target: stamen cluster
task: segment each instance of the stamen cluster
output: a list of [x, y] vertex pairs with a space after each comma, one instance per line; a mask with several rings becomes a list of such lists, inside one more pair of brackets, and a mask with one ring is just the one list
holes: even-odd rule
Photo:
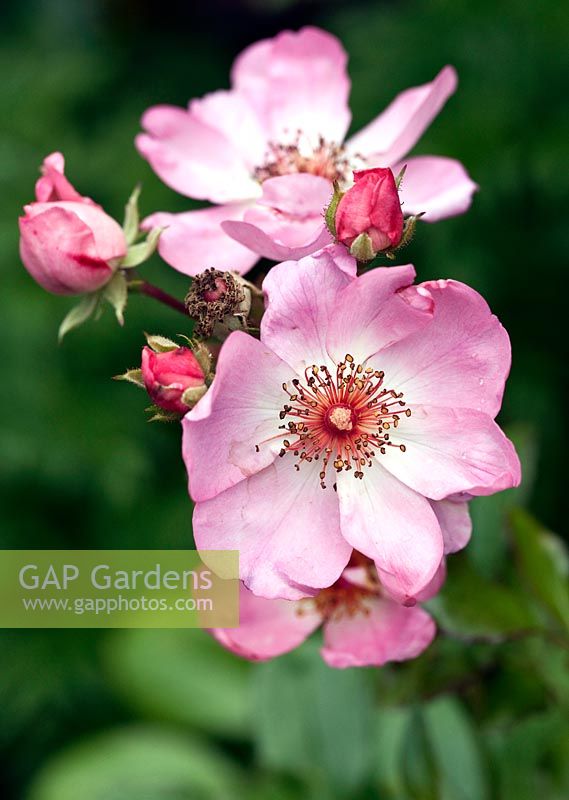
[[275, 143], [269, 143], [267, 160], [265, 164], [255, 170], [255, 176], [260, 183], [269, 178], [298, 173], [307, 173], [325, 178], [332, 182], [336, 181], [345, 182], [350, 174], [350, 163], [343, 147], [336, 144], [327, 142], [323, 137], [319, 138], [318, 145], [309, 152], [302, 152], [306, 149], [301, 146], [301, 134], [299, 130], [293, 143], [286, 145]]
[[282, 457], [291, 451], [299, 459], [295, 466], [298, 471], [302, 462], [322, 459], [322, 468], [319, 475], [322, 488], [326, 488], [326, 474], [330, 461], [337, 472], [354, 470], [354, 476], [362, 480], [364, 467], [372, 467], [374, 456], [387, 453], [387, 447], [395, 447], [405, 453], [406, 446], [391, 441], [391, 428], [397, 428], [402, 416], [410, 417], [411, 411], [402, 399], [404, 394], [383, 386], [384, 372], [356, 363], [348, 353], [337, 366], [334, 378], [327, 366], [312, 365], [305, 370], [305, 383], [298, 378], [292, 379], [293, 391], [284, 382], [283, 387], [289, 398], [279, 415], [281, 420], [292, 417], [279, 428], [285, 430], [282, 449], [278, 455]]

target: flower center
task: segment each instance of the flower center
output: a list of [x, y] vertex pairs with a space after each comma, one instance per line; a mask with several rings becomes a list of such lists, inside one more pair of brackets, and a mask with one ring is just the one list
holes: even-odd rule
[[391, 428], [397, 428], [402, 416], [410, 417], [411, 411], [402, 399], [403, 394], [384, 386], [384, 372], [355, 363], [351, 355], [347, 354], [342, 362], [337, 365], [336, 373], [333, 377], [328, 367], [312, 365], [305, 370], [305, 381], [296, 378], [291, 381], [293, 390], [285, 383], [282, 388], [290, 398], [279, 414], [281, 421], [289, 420], [282, 425], [283, 446], [279, 454], [281, 458], [291, 451], [298, 459], [294, 466], [298, 471], [303, 461], [322, 460], [322, 468], [319, 475], [322, 488], [326, 488], [326, 473], [331, 462], [336, 472], [353, 470], [356, 478], [363, 478], [365, 467], [371, 467], [375, 456], [387, 453], [387, 447], [394, 447], [405, 453], [406, 447], [391, 440]]
[[350, 173], [350, 165], [349, 160], [342, 146], [326, 142], [321, 136], [318, 145], [314, 148], [309, 148], [301, 145], [301, 132], [299, 131], [293, 143], [286, 145], [274, 143], [269, 143], [266, 163], [255, 170], [255, 177], [260, 183], [269, 178], [298, 173], [307, 173], [326, 178], [332, 182], [337, 181], [346, 181]]

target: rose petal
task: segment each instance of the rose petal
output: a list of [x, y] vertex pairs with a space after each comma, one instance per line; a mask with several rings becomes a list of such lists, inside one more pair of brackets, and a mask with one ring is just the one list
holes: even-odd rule
[[240, 623], [238, 628], [214, 629], [210, 632], [224, 647], [249, 660], [262, 661], [281, 655], [298, 647], [322, 622], [321, 616], [311, 608], [310, 600], [305, 603], [274, 599], [269, 600], [254, 595], [242, 584], [240, 590]]
[[195, 115], [180, 108], [166, 105], [149, 108], [142, 117], [142, 125], [147, 132], [137, 135], [135, 142], [139, 153], [148, 160], [154, 171], [168, 186], [187, 196], [220, 203], [255, 198], [261, 192], [240, 154], [223, 134], [200, 121]]
[[235, 62], [232, 73], [233, 85], [246, 94], [265, 123], [271, 141], [282, 143], [293, 140], [299, 130], [312, 146], [317, 146], [321, 136], [329, 142], [342, 143], [351, 118], [348, 104], [350, 84], [346, 71], [347, 56], [338, 40], [326, 32], [310, 26], [296, 32], [284, 31], [273, 39], [258, 42], [243, 52]]
[[[261, 324], [261, 338], [282, 358], [301, 374], [307, 366], [324, 364], [330, 361], [326, 346], [326, 335], [330, 319], [337, 310], [338, 304], [337, 299], [339, 291], [352, 280], [344, 271], [346, 257], [344, 248], [339, 246], [323, 250], [296, 263], [286, 262], [278, 265], [270, 271], [263, 284], [263, 289], [267, 296], [267, 308]], [[354, 271], [356, 262], [351, 260]]]
[[369, 600], [367, 604], [368, 614], [359, 613], [330, 620], [324, 625], [324, 646], [321, 652], [324, 659], [330, 667], [381, 666], [390, 661], [401, 661], [417, 657], [432, 641], [436, 632], [435, 624], [429, 615], [419, 607], [406, 608], [385, 598]]
[[426, 282], [417, 287], [417, 291], [433, 303], [434, 313], [432, 320], [424, 329], [378, 353], [379, 368], [386, 372], [386, 384], [399, 391], [404, 391], [406, 400], [411, 403], [476, 409], [495, 416], [500, 408], [511, 359], [509, 337], [497, 318], [491, 312], [486, 302], [476, 291], [455, 280]]
[[142, 227], [146, 230], [156, 227], [166, 227], [159, 238], [158, 249], [161, 257], [170, 265], [183, 274], [194, 276], [200, 273], [213, 264], [217, 269], [233, 271], [243, 274], [250, 270], [258, 260], [259, 255], [235, 241], [224, 232], [221, 224], [226, 220], [242, 218], [249, 204], [230, 204], [177, 214], [161, 212], [155, 213], [144, 220]]
[[282, 447], [279, 413], [287, 397], [282, 388], [282, 383], [291, 378], [291, 370], [267, 346], [243, 332], [234, 332], [228, 337], [220, 352], [214, 380], [208, 392], [183, 420], [183, 455], [188, 473], [190, 494], [195, 501], [207, 500], [269, 465]]
[[440, 524], [443, 536], [445, 554], [457, 552], [464, 548], [470, 539], [472, 531], [472, 521], [470, 515], [468, 502], [447, 498], [448, 499], [430, 502]]
[[350, 151], [363, 157], [370, 166], [392, 166], [410, 150], [442, 108], [449, 96], [453, 94], [457, 85], [457, 76], [453, 67], [445, 66], [432, 82], [408, 89], [398, 95], [390, 105], [375, 119], [349, 140], [347, 144]]
[[406, 169], [399, 193], [405, 215], [422, 214], [421, 221], [432, 222], [463, 213], [471, 206], [473, 194], [479, 187], [472, 181], [461, 163], [453, 159], [435, 156], [419, 156], [400, 163], [393, 168], [396, 175], [405, 164]]
[[467, 492], [473, 495], [486, 495], [518, 485], [521, 479], [519, 460], [513, 446], [489, 415], [471, 409], [424, 406], [412, 406], [412, 416], [403, 418], [392, 439], [406, 446], [406, 453], [400, 453], [394, 448], [388, 448], [382, 462], [389, 471], [411, 488], [431, 499], [440, 500], [456, 492]]
[[[388, 589], [402, 599], [411, 599], [429, 583], [439, 566], [443, 555], [443, 540], [439, 524], [427, 500], [392, 476], [383, 466], [383, 456], [365, 469], [363, 479], [356, 479], [353, 472], [340, 472], [337, 476], [337, 488], [340, 505], [341, 530], [345, 537], [355, 549], [374, 560], [381, 573], [381, 579]], [[403, 458], [407, 454], [398, 454]]]
[[405, 295], [397, 291], [412, 283], [415, 275], [414, 267], [410, 264], [405, 266], [377, 268], [372, 270], [346, 285], [337, 295], [334, 311], [331, 317], [326, 339], [328, 352], [337, 361], [343, 360], [348, 352], [358, 363], [362, 363], [379, 350], [423, 328], [432, 316], [431, 307], [421, 308], [408, 302]]
[[335, 582], [350, 558], [352, 549], [340, 533], [338, 499], [333, 489], [322, 490], [318, 475], [320, 462], [304, 463], [296, 471], [294, 455], [288, 453], [260, 472], [205, 502], [197, 503], [194, 514], [194, 536], [198, 549], [239, 549], [240, 577], [249, 589], [258, 595], [269, 598], [299, 599]]

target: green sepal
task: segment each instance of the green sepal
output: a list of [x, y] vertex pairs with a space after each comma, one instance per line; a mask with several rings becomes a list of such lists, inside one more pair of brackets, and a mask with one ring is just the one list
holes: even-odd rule
[[180, 346], [174, 341], [160, 335], [153, 335], [143, 332], [148, 345], [152, 350], [159, 353], [172, 351], [173, 350], [179, 349]]
[[182, 417], [181, 415], [174, 412], [168, 412], [156, 405], [152, 405], [144, 409], [153, 415], [148, 420], [148, 422], [179, 422]]
[[365, 232], [358, 235], [354, 240], [350, 248], [350, 254], [359, 262], [365, 263], [373, 260], [377, 254], [374, 249], [371, 237]]
[[141, 388], [145, 388], [142, 372], [141, 368], [136, 368], [125, 371], [127, 372], [119, 375], [113, 376], [113, 380], [129, 382]]
[[404, 165], [401, 169], [398, 174], [395, 178], [395, 183], [398, 190], [400, 189], [402, 181], [406, 171], [408, 165]]
[[344, 193], [340, 190], [338, 182], [336, 180], [333, 185], [334, 187], [334, 192], [331, 200], [324, 214], [325, 223], [331, 235], [336, 239], [336, 227], [335, 218], [338, 205]]
[[129, 246], [133, 244], [138, 236], [139, 232], [139, 217], [138, 202], [141, 191], [141, 185], [137, 184], [130, 196], [125, 208], [125, 213], [123, 225], [123, 230], [127, 244]]
[[77, 328], [88, 320], [93, 314], [97, 308], [99, 301], [99, 295], [95, 293], [86, 296], [75, 306], [68, 312], [59, 327], [58, 334], [58, 342], [61, 343], [66, 334], [73, 329]]
[[128, 287], [125, 275], [119, 270], [106, 285], [102, 291], [103, 298], [113, 307], [117, 321], [121, 326], [124, 325], [124, 311], [128, 297]]
[[136, 244], [131, 244], [128, 249], [126, 255], [120, 264], [121, 269], [129, 269], [137, 266], [149, 259], [151, 255], [155, 252], [159, 238], [164, 228], [156, 227], [151, 230], [144, 241]]

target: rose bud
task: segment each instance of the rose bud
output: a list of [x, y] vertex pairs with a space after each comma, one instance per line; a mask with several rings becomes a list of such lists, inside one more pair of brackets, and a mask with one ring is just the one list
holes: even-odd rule
[[35, 280], [46, 290], [55, 294], [70, 295], [95, 292], [109, 281], [128, 249], [123, 231], [119, 224], [104, 212], [102, 207], [77, 192], [64, 175], [64, 156], [60, 153], [53, 153], [44, 160], [42, 167], [42, 176], [36, 183], [36, 201], [24, 207], [25, 213], [19, 220], [20, 232], [20, 253], [23, 264]]
[[335, 217], [335, 231], [337, 240], [349, 248], [352, 255], [360, 261], [369, 261], [379, 252], [391, 249], [400, 243], [403, 232], [403, 215], [395, 179], [391, 170], [387, 168], [374, 168], [354, 172], [354, 185], [348, 189], [338, 202]]
[[146, 345], [142, 351], [142, 362], [141, 366], [142, 376], [146, 390], [155, 404], [166, 411], [184, 414], [204, 395], [207, 390], [204, 371], [198, 360], [190, 348], [179, 347], [158, 353]]

